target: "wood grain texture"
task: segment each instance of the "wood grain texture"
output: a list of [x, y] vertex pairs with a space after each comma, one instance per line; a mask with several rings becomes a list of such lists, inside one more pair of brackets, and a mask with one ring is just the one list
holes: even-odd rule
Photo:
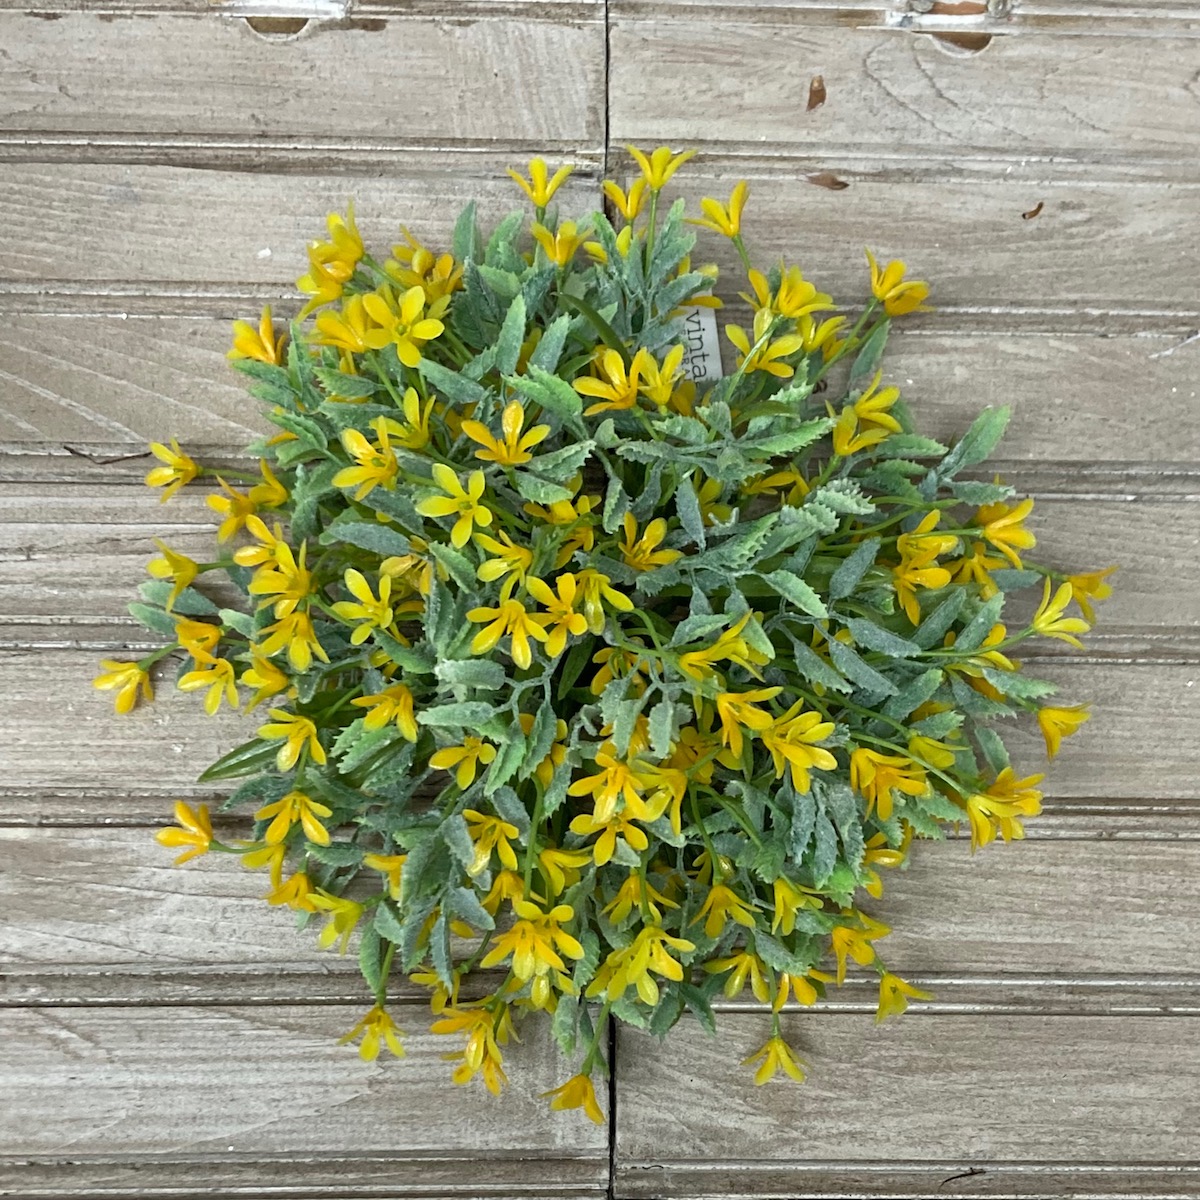
[[[449, 1067], [439, 1056], [459, 1040], [425, 1034], [428, 1011], [398, 1009], [397, 1021], [407, 1032], [407, 1058], [366, 1063], [335, 1039], [360, 1017], [362, 1006], [276, 1006], [270, 1007], [4, 1010], [0, 1079], [0, 1176], [20, 1195], [22, 1170], [44, 1179], [47, 1160], [71, 1160], [63, 1178], [76, 1191], [100, 1190], [114, 1170], [113, 1156], [128, 1161], [151, 1156], [149, 1186], [180, 1186], [196, 1169], [185, 1164], [205, 1159], [204, 1188], [210, 1194], [246, 1183], [246, 1164], [263, 1157], [290, 1160], [265, 1170], [274, 1190], [315, 1189], [306, 1161], [358, 1159], [359, 1180], [371, 1179], [373, 1195], [537, 1194], [553, 1181], [566, 1194], [599, 1194], [607, 1181], [607, 1134], [577, 1113], [549, 1113], [539, 1095], [568, 1074], [544, 1028], [511, 1050], [511, 1083], [500, 1105], [479, 1084], [455, 1089], [446, 1082]], [[433, 1175], [426, 1179], [423, 1166], [436, 1154]]]
[[[149, 19], [72, 11], [47, 22], [25, 12], [0, 11], [0, 43], [8, 48], [0, 88], [0, 128], [19, 132], [130, 133], [369, 138], [437, 146], [498, 137], [545, 147], [595, 150], [603, 127], [603, 26], [599, 21], [453, 20], [430, 18], [312, 21], [296, 36], [262, 36], [242, 19], [163, 14]], [[139, 70], [115, 73], [109, 65], [125, 56], [132, 40], [137, 43]]]
[[[1075, 837], [1040, 838], [1040, 820], [1029, 820], [1027, 841], [970, 853], [965, 839], [917, 843], [908, 869], [885, 872], [883, 899], [862, 898], [863, 907], [895, 930], [885, 944], [887, 962], [905, 977], [1118, 975], [1135, 979], [1188, 975], [1200, 980], [1200, 948], [1190, 933], [1200, 894], [1200, 842], [1097, 840], [1091, 815], [1062, 818]], [[0, 827], [0, 898], [7, 918], [0, 930], [0, 962], [63, 977], [56, 986], [69, 994], [73, 968], [146, 971], [261, 964], [265, 971], [305, 969], [340, 979], [338, 997], [362, 995], [355, 959], [316, 948], [315, 925], [297, 931], [293, 913], [264, 905], [264, 873], [247, 871], [232, 856], [212, 855], [182, 867], [173, 866], [174, 855], [154, 842], [152, 827]], [[144, 986], [115, 979], [110, 990], [131, 1000], [141, 995]], [[1195, 819], [1178, 812], [1158, 820], [1159, 832]], [[225, 822], [226, 836], [249, 836], [248, 821]], [[169, 801], [163, 797], [161, 823], [170, 822]]]
[[[659, 1044], [637, 1032], [620, 1031], [621, 1096], [617, 1111], [616, 1162], [618, 1193], [633, 1196], [796, 1195], [808, 1162], [874, 1165], [895, 1162], [966, 1165], [997, 1162], [1091, 1164], [1102, 1162], [1192, 1165], [1200, 1150], [1194, 1076], [1200, 1044], [1195, 1018], [930, 1016], [873, 1026], [865, 1017], [801, 1013], [784, 1016], [784, 1032], [810, 1064], [808, 1083], [800, 1090], [787, 1082], [755, 1088], [749, 1069], [735, 1067], [770, 1035], [770, 1021], [752, 1014], [722, 1014], [719, 1038], [707, 1039], [693, 1027]], [[937, 1179], [931, 1174], [913, 1182], [928, 1191]], [[735, 1168], [742, 1177], [730, 1187], [727, 1181]]]
[[[922, 428], [940, 439], [958, 436], [983, 404], [1009, 404], [1014, 415], [1000, 452], [1009, 461], [1155, 463], [1168, 454], [1175, 462], [1200, 462], [1200, 386], [1197, 382], [1200, 342], [1181, 346], [1178, 334], [1150, 332], [1112, 336], [1011, 332], [934, 332], [922, 318], [895, 328], [885, 359], [888, 379], [900, 385]], [[177, 436], [184, 444], [237, 447], [268, 428], [224, 358], [231, 333], [228, 320], [192, 317], [131, 319], [29, 315], [12, 317], [0, 327], [0, 442], [42, 444], [137, 443]], [[1148, 411], [1174, 423], [1169, 445], [1164, 445], [1160, 421], [1143, 417]], [[281, 318], [288, 306], [275, 306]], [[241, 311], [253, 315], [249, 301]]]
[[[611, 30], [611, 134], [614, 142], [667, 142], [710, 147], [770, 143], [804, 154], [885, 148], [891, 154], [938, 153], [967, 157], [981, 151], [1002, 151], [1018, 155], [1112, 159], [1180, 155], [1197, 142], [1199, 100], [1192, 85], [1200, 53], [1195, 39], [998, 37], [982, 54], [955, 56], [931, 38], [900, 31], [770, 21], [623, 19], [618, 11]], [[806, 111], [810, 80], [818, 74], [824, 78], [828, 97], [821, 107]]]

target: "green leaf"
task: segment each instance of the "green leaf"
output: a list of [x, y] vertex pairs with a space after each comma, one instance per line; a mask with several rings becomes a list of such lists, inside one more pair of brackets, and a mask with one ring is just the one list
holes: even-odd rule
[[827, 618], [829, 614], [824, 602], [807, 582], [790, 572], [782, 570], [777, 570], [761, 576], [773, 589], [786, 599], [795, 607], [808, 615], [821, 619]]
[[831, 638], [827, 643], [834, 666], [848, 679], [863, 690], [882, 696], [894, 695], [898, 690], [894, 684], [868, 664], [854, 651], [836, 638]]
[[676, 509], [682, 526], [685, 532], [695, 545], [703, 551], [706, 547], [706, 535], [703, 517], [698, 497], [690, 476], [679, 481], [674, 496]]
[[451, 244], [453, 257], [461, 263], [469, 259], [477, 261], [480, 257], [481, 243], [476, 218], [476, 202], [472, 199], [463, 209], [456, 221]]
[[944, 458], [938, 469], [939, 476], [943, 479], [948, 479], [961, 469], [982, 462], [990, 456], [1003, 436], [1012, 411], [1005, 406], [998, 408], [987, 407], [981, 412], [963, 437]]
[[384, 948], [384, 942], [374, 925], [367, 925], [361, 930], [359, 948], [359, 965], [369, 990], [374, 994], [379, 994], [382, 989], [382, 960]]
[[820, 807], [814, 824], [812, 856], [809, 865], [815, 885], [819, 887], [831, 874], [836, 863], [839, 844], [837, 833], [829, 815]]
[[496, 928], [494, 919], [483, 906], [474, 890], [466, 887], [452, 887], [447, 889], [444, 898], [444, 905], [451, 915], [460, 918], [477, 929], [490, 930]]
[[978, 649], [1000, 617], [1005, 599], [1004, 594], [1000, 593], [987, 601], [959, 633], [954, 643], [954, 651], [965, 656]]
[[[516, 827], [522, 840], [527, 840], [530, 834], [531, 822], [529, 814], [524, 804], [510, 787], [501, 787], [491, 798], [492, 804], [499, 816]], [[524, 739], [518, 735], [516, 742], [523, 747]]]
[[501, 792], [511, 791], [503, 786], [516, 774], [524, 758], [526, 749], [526, 741], [519, 727], [509, 730], [510, 737], [501, 744], [496, 756], [489, 769], [485, 782], [484, 793], [494, 798]]
[[212, 764], [198, 776], [198, 782], [202, 783], [245, 775], [261, 771], [274, 761], [279, 747], [275, 744], [256, 738], [237, 747]]
[[490, 705], [480, 701], [466, 701], [433, 706], [419, 710], [416, 715], [419, 723], [432, 727], [445, 728], [449, 727], [474, 728], [484, 723], [494, 715], [495, 709]]
[[997, 775], [1011, 765], [1009, 756], [1004, 743], [999, 734], [987, 726], [977, 725], [974, 732], [975, 739], [980, 748], [991, 771]]
[[880, 538], [870, 538], [859, 545], [838, 567], [831, 576], [829, 587], [831, 599], [841, 599], [851, 595], [875, 561], [881, 542]]
[[349, 400], [364, 399], [374, 395], [379, 389], [380, 383], [366, 375], [350, 375], [336, 369], [317, 367], [314, 372], [326, 392]]
[[890, 657], [905, 658], [919, 655], [923, 650], [918, 644], [902, 637], [866, 619], [847, 617], [844, 621], [856, 643], [865, 649], [886, 654]]
[[254, 616], [233, 609], [221, 608], [219, 614], [222, 623], [248, 639], [253, 639], [257, 632], [256, 624]]
[[526, 321], [526, 306], [524, 297], [519, 293], [513, 299], [510, 305], [496, 343], [496, 370], [502, 375], [508, 375], [515, 371], [525, 335]]
[[430, 542], [428, 547], [429, 551], [447, 571], [456, 584], [465, 592], [473, 592], [479, 585], [474, 566], [466, 556], [448, 544], [439, 542]]
[[834, 423], [830, 418], [820, 418], [801, 423], [791, 430], [781, 434], [766, 438], [746, 447], [747, 453], [757, 458], [771, 458], [794, 454], [815, 442], [831, 430]]
[[593, 441], [585, 440], [548, 453], [538, 455], [534, 461], [538, 475], [561, 483], [570, 479], [581, 470], [590, 455], [594, 445]]
[[675, 703], [665, 696], [652, 708], [649, 718], [649, 736], [652, 753], [659, 758], [664, 758], [670, 754], [675, 730], [674, 729]]
[[567, 381], [537, 366], [531, 360], [526, 376], [508, 376], [505, 382], [559, 420], [579, 426], [582, 412], [582, 397]]
[[530, 369], [538, 369], [548, 372], [555, 372], [573, 319], [568, 315], [564, 314], [559, 316], [546, 327], [537, 345], [530, 356], [528, 365]]
[[478, 658], [455, 660], [442, 660], [435, 665], [434, 671], [441, 684], [448, 687], [460, 687], [477, 688], [498, 692], [504, 688], [507, 676], [501, 664], [487, 659]]
[[[218, 613], [218, 606], [191, 586], [183, 589], [173, 606], [172, 612], [186, 616], [210, 616]], [[148, 603], [165, 609], [173, 586], [169, 580], [150, 579], [140, 584], [138, 588], [139, 593]]]
[[570, 490], [557, 483], [550, 481], [528, 471], [514, 470], [513, 477], [519, 494], [524, 498], [536, 504], [547, 505], [570, 500], [573, 494]]
[[478, 383], [455, 371], [442, 365], [427, 357], [422, 357], [418, 365], [418, 370], [442, 395], [458, 404], [477, 404], [487, 399], [490, 394], [488, 390]]
[[128, 612], [143, 625], [152, 631], [159, 633], [174, 640], [176, 636], [176, 629], [175, 622], [170, 615], [160, 608], [135, 602], [131, 602], [127, 607]]
[[876, 373], [887, 340], [890, 324], [889, 320], [883, 320], [873, 331], [860, 348], [851, 367], [848, 380], [848, 390], [851, 395], [864, 391]]
[[411, 543], [407, 537], [384, 524], [377, 522], [348, 520], [344, 521], [335, 521], [329, 524], [319, 538], [321, 545], [348, 543], [373, 552], [385, 557], [405, 555], [411, 553]]

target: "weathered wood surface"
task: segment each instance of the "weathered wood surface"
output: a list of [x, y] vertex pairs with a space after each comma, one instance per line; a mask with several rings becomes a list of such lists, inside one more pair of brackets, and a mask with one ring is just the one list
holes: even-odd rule
[[[1121, 1164], [1133, 1176], [1139, 1163], [1192, 1166], [1200, 1152], [1194, 1075], [1200, 1067], [1200, 1024], [1194, 1017], [1081, 1017], [929, 1016], [876, 1026], [859, 1016], [800, 1013], [784, 1016], [784, 1031], [811, 1066], [804, 1089], [777, 1083], [756, 1089], [749, 1069], [735, 1067], [770, 1035], [770, 1021], [757, 1014], [721, 1014], [719, 1039], [706, 1040], [694, 1027], [679, 1031], [661, 1047], [637, 1032], [620, 1032], [621, 1093], [616, 1115], [618, 1194], [634, 1196], [783, 1195], [811, 1194], [807, 1177], [904, 1161], [912, 1172], [923, 1163], [914, 1194], [922, 1194], [957, 1170], [996, 1163]], [[1163, 1194], [1195, 1194], [1196, 1174], [1153, 1177]]]
[[[428, 1011], [397, 1009], [409, 1053], [403, 1061], [361, 1062], [352, 1048], [335, 1044], [367, 1006], [272, 1005], [267, 1007], [10, 1009], [5, 1011], [0, 1098], [5, 1130], [0, 1175], [9, 1194], [26, 1192], [25, 1177], [44, 1188], [60, 1162], [61, 1182], [82, 1193], [100, 1188], [123, 1169], [111, 1159], [147, 1163], [137, 1187], [180, 1187], [203, 1159], [206, 1193], [265, 1186], [246, 1174], [252, 1159], [283, 1159], [263, 1172], [275, 1189], [316, 1189], [307, 1164], [312, 1160], [327, 1189], [347, 1186], [333, 1175], [337, 1160], [354, 1159], [351, 1175], [377, 1195], [599, 1195], [607, 1182], [607, 1133], [572, 1113], [548, 1114], [539, 1093], [557, 1085], [569, 1073], [543, 1029], [512, 1050], [511, 1085], [498, 1105], [479, 1084], [452, 1088], [441, 1053], [458, 1048], [458, 1039], [424, 1033]], [[87, 1103], [78, 1100], [81, 1078], [86, 1080]]]
[[[1197, 367], [1200, 344], [1180, 346], [1182, 335], [1167, 331], [1112, 335], [995, 331], [951, 333], [930, 331], [926, 317], [896, 328], [887, 356], [887, 379], [901, 386], [925, 430], [935, 437], [951, 438], [962, 432], [982, 404], [1010, 404], [1015, 414], [1000, 452], [1009, 461], [1141, 463], [1200, 461]], [[191, 317], [130, 319], [49, 315], [14, 315], [0, 329], [0, 443], [139, 443], [176, 436], [186, 444], [235, 447], [268, 428], [225, 359], [231, 329], [227, 319]], [[237, 310], [246, 317], [255, 313], [248, 300]], [[1164, 421], [1172, 421], [1171, 437], [1164, 440]], [[435, 235], [444, 243], [445, 222]]]

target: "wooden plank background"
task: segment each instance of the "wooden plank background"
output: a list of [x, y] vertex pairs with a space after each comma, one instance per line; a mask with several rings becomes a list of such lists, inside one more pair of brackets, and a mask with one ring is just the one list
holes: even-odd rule
[[[0, 964], [0, 1195], [27, 1198], [186, 1194], [239, 1195], [738, 1197], [805, 1196], [1200, 1196], [1200, 554], [1200, 279], [1193, 260], [1200, 241], [1200, 12], [1180, 0], [999, 0], [979, 14], [890, 0], [472, 0], [38, 0], [0, 0]], [[871, 981], [858, 976], [814, 1010], [788, 1013], [787, 1030], [811, 1066], [807, 1086], [754, 1088], [738, 1062], [767, 1035], [753, 1004], [725, 1003], [719, 1039], [618, 1037], [612, 1129], [547, 1111], [538, 1096], [565, 1070], [534, 1030], [517, 1051], [506, 1101], [450, 1086], [414, 996], [402, 1007], [410, 1054], [403, 1064], [365, 1064], [333, 1041], [361, 1011], [353, 961], [321, 953], [286, 913], [262, 911], [262, 879], [222, 860], [176, 869], [150, 838], [177, 796], [208, 799], [195, 774], [247, 731], [245, 717], [198, 718], [193, 698], [172, 695], [120, 722], [89, 686], [96, 657], [152, 643], [123, 611], [158, 532], [199, 549], [214, 531], [199, 490], [161, 510], [141, 486], [145, 441], [176, 435], [208, 454], [232, 454], [261, 424], [224, 364], [229, 322], [270, 301], [288, 312], [306, 241], [351, 196], [366, 238], [386, 245], [404, 220], [422, 239], [444, 244], [457, 204], [474, 195], [489, 219], [516, 201], [503, 168], [540, 153], [578, 167], [562, 198], [572, 212], [593, 206], [604, 173], [628, 174], [627, 141], [699, 148], [679, 188], [693, 199], [750, 179], [747, 240], [763, 259], [785, 254], [840, 298], [862, 294], [861, 247], [903, 258], [933, 285], [938, 312], [910, 321], [889, 350], [890, 371], [934, 434], [953, 437], [986, 402], [1015, 408], [998, 467], [1037, 500], [1036, 528], [1048, 558], [1075, 567], [1122, 565], [1086, 656], [1047, 652], [1038, 669], [1096, 707], [1096, 718], [1062, 750], [1027, 842], [970, 855], [963, 839], [921, 846], [872, 911], [895, 926], [888, 965], [937, 994], [900, 1021], [875, 1028]], [[715, 238], [705, 251], [736, 275]], [[1036, 737], [1016, 748], [1036, 768]], [[806, 107], [818, 75], [826, 102]]]

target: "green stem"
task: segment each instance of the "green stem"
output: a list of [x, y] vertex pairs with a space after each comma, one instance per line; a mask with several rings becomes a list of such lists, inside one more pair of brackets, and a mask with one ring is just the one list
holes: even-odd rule
[[538, 830], [541, 824], [544, 805], [544, 792], [539, 785], [531, 822], [529, 838], [525, 856], [524, 871], [524, 889], [527, 897], [530, 892], [533, 868], [537, 858]]
[[753, 269], [748, 253], [746, 249], [741, 235], [739, 231], [731, 240], [738, 253], [747, 274]]
[[815, 386], [828, 372], [855, 344], [855, 340], [862, 329], [866, 321], [878, 306], [878, 301], [873, 299], [868, 304], [848, 336], [841, 344], [839, 348], [822, 366], [810, 381], [810, 385]]
[[382, 961], [380, 971], [380, 983], [376, 993], [376, 1002], [381, 1008], [385, 1005], [387, 997], [387, 987], [392, 963], [396, 949], [396, 943], [389, 942]]
[[572, 308], [586, 319], [593, 327], [603, 343], [619, 353], [627, 371], [632, 366], [632, 357], [624, 342], [611, 327], [591, 306], [581, 299], [571, 294], [563, 294], [560, 299], [568, 308]]
[[139, 669], [146, 671], [153, 665], [160, 660], [176, 650], [181, 648], [181, 643], [176, 642], [151, 653], [136, 663]]
[[594, 1027], [590, 1046], [581, 1066], [580, 1073], [584, 1075], [590, 1075], [592, 1071], [599, 1049], [603, 1033], [607, 1026], [612, 1001], [606, 999]]

